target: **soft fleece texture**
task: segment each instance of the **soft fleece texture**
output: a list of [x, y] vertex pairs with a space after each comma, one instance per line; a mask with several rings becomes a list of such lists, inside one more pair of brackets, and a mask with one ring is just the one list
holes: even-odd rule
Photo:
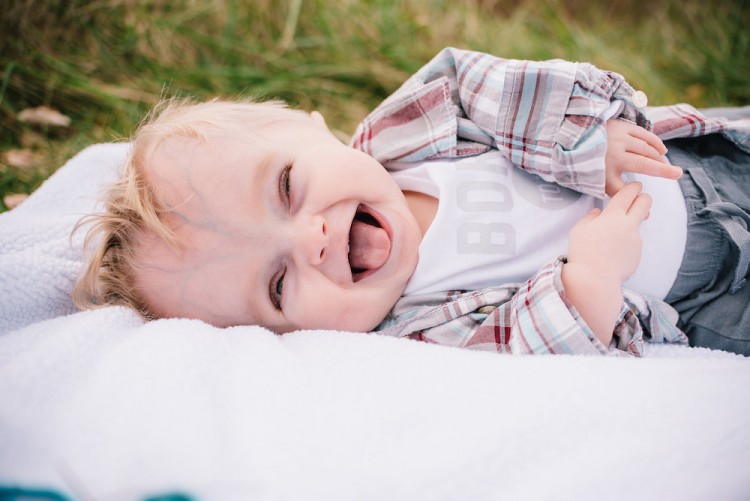
[[75, 157], [20, 207], [0, 218], [0, 486], [53, 489], [75, 499], [143, 499], [157, 494], [181, 492], [195, 499], [314, 500], [676, 499], [742, 500], [750, 498], [750, 359], [721, 352], [675, 346], [649, 346], [644, 360], [566, 356], [516, 357], [454, 349], [386, 337], [326, 331], [299, 332], [279, 337], [260, 327], [217, 328], [192, 320], [163, 320], [147, 323], [122, 307], [75, 313], [67, 294], [80, 268], [80, 235], [69, 242], [69, 232], [79, 215], [92, 209], [102, 184], [112, 179], [127, 150], [127, 145], [96, 145]]

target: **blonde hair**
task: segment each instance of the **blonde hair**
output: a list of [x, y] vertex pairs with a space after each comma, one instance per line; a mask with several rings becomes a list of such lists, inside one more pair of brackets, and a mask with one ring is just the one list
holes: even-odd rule
[[148, 306], [148, 299], [136, 282], [136, 273], [139, 269], [138, 246], [140, 238], [149, 230], [172, 248], [180, 247], [180, 242], [163, 219], [169, 208], [163, 205], [147, 182], [145, 170], [150, 159], [158, 147], [168, 139], [178, 137], [204, 141], [209, 134], [255, 132], [276, 123], [294, 121], [311, 121], [305, 112], [289, 109], [280, 101], [257, 102], [249, 100], [195, 102], [189, 99], [168, 99], [155, 106], [138, 127], [131, 140], [132, 145], [121, 176], [106, 192], [103, 212], [88, 215], [81, 219], [73, 231], [87, 227], [84, 248], [88, 256], [85, 270], [71, 293], [74, 302], [80, 309], [90, 309], [110, 305], [123, 305], [135, 310], [146, 319], [159, 318]]

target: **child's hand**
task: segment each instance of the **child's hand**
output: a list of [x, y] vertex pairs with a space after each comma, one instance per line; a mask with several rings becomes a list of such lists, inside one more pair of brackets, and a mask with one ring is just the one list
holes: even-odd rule
[[605, 191], [611, 197], [626, 185], [620, 176], [624, 172], [631, 172], [677, 180], [682, 174], [682, 169], [670, 165], [663, 157], [667, 149], [661, 140], [653, 133], [632, 123], [615, 119], [607, 121], [607, 150], [605, 158]]
[[632, 275], [640, 262], [642, 244], [639, 229], [642, 222], [648, 218], [652, 202], [649, 195], [641, 192], [642, 185], [636, 182], [628, 184], [613, 196], [604, 210], [594, 209], [573, 227], [569, 236], [568, 263], [588, 268], [594, 271], [602, 278], [610, 279], [619, 285]]
[[648, 217], [651, 204], [650, 196], [641, 192], [641, 183], [629, 183], [614, 195], [604, 210], [595, 209], [573, 227], [569, 235], [568, 260], [562, 270], [562, 280], [566, 297], [573, 304], [594, 334], [605, 346], [609, 345], [622, 301], [621, 285], [636, 269], [641, 259], [642, 245], [639, 230], [640, 224]]

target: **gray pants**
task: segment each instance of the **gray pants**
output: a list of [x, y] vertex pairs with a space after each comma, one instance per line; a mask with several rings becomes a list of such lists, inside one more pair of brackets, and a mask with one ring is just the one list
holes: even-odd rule
[[674, 164], [683, 168], [685, 173], [680, 181], [688, 213], [688, 230], [685, 254], [676, 280], [666, 299], [680, 314], [679, 326], [688, 336], [691, 345], [730, 351], [750, 356], [750, 285], [745, 285], [749, 275], [748, 264], [750, 260], [750, 156], [719, 134], [713, 134], [701, 137], [664, 141], [669, 149], [668, 158]]

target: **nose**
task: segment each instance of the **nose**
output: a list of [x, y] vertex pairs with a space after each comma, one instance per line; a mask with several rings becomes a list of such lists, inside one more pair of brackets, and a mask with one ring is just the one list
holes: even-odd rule
[[314, 266], [322, 264], [326, 258], [329, 244], [329, 237], [327, 225], [323, 217], [316, 215], [299, 221], [293, 230], [295, 234], [291, 240], [293, 243], [292, 253], [304, 262]]

